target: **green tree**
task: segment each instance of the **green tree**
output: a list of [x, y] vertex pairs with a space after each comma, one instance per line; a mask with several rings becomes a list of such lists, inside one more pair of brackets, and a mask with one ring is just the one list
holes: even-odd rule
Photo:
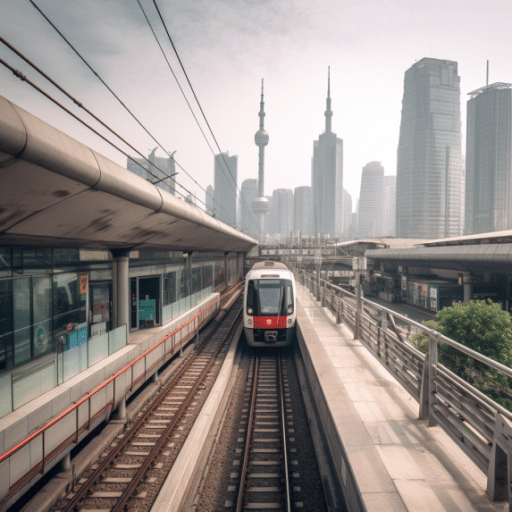
[[[437, 313], [435, 321], [425, 322], [425, 325], [462, 344], [508, 367], [512, 367], [512, 319], [509, 313], [501, 309], [500, 305], [487, 298], [486, 302], [473, 300], [467, 303], [454, 303], [451, 307], [445, 308]], [[512, 405], [512, 399], [506, 390], [511, 390], [512, 380], [496, 370], [482, 363], [446, 344], [439, 343], [439, 362], [459, 376], [467, 381], [502, 405], [510, 409]], [[428, 349], [428, 336], [424, 333], [414, 337], [413, 342], [419, 349], [426, 353]]]

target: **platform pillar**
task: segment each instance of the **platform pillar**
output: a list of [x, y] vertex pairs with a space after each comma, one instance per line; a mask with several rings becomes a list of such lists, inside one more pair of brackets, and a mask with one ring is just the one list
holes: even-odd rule
[[225, 257], [225, 288], [228, 289], [229, 285], [228, 266], [228, 252], [226, 252], [224, 253]]
[[71, 453], [69, 452], [68, 454], [64, 456], [64, 458], [60, 460], [59, 465], [60, 471], [66, 471], [70, 469], [71, 467]]
[[124, 396], [119, 403], [113, 415], [113, 419], [121, 420], [125, 418], [126, 416], [126, 399]]
[[111, 250], [113, 256], [112, 275], [113, 279], [112, 286], [112, 305], [113, 327], [114, 329], [121, 326], [126, 325], [128, 331], [130, 310], [129, 275], [129, 250], [122, 249]]
[[464, 271], [462, 280], [463, 282], [463, 302], [465, 303], [469, 302], [472, 298], [473, 286], [473, 277], [471, 273], [469, 272], [465, 272]]

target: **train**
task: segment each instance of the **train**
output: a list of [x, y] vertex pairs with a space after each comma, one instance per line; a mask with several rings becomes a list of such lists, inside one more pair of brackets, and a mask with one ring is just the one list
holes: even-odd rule
[[246, 276], [244, 290], [244, 298], [243, 317], [245, 337], [249, 346], [254, 347], [286, 347], [291, 345], [293, 341], [296, 322], [296, 285], [293, 273], [288, 268], [285, 264], [272, 261], [263, 261], [254, 264]]

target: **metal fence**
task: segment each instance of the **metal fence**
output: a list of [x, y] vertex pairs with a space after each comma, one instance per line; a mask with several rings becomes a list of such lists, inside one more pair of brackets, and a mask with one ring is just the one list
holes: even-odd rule
[[[354, 334], [402, 385], [419, 404], [419, 419], [428, 419], [429, 426], [439, 425], [487, 476], [487, 493], [492, 500], [508, 500], [512, 511], [512, 413], [492, 400], [438, 362], [438, 343], [446, 344], [512, 379], [512, 369], [484, 356], [429, 328], [395, 312], [356, 295], [347, 290], [330, 284], [314, 275], [298, 269], [294, 269], [296, 277], [319, 301], [335, 315], [337, 323], [344, 322]], [[429, 339], [429, 350], [427, 354], [422, 353], [407, 340], [395, 323], [395, 319], [407, 324], [416, 332], [425, 332]]]

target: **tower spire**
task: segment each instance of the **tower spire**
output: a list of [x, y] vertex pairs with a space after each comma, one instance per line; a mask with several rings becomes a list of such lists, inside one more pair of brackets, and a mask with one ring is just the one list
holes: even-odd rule
[[264, 79], [262, 79], [261, 90], [260, 111], [258, 115], [259, 115], [260, 119], [260, 130], [264, 130], [264, 119], [265, 115], [264, 108]]
[[326, 123], [325, 132], [329, 134], [332, 130], [332, 117], [333, 113], [331, 109], [330, 86], [330, 65], [328, 68], [328, 88], [326, 106], [325, 116], [326, 118]]
[[264, 119], [265, 115], [264, 108], [264, 94], [263, 87], [264, 83], [262, 78], [261, 96], [259, 116], [260, 120], [259, 130], [255, 133], [255, 144], [259, 147], [258, 176], [258, 197], [253, 200], [253, 213], [257, 216], [259, 221], [260, 237], [261, 241], [263, 239], [264, 221], [264, 217], [269, 208], [268, 201], [264, 196], [264, 149], [269, 141], [269, 135], [264, 129]]

